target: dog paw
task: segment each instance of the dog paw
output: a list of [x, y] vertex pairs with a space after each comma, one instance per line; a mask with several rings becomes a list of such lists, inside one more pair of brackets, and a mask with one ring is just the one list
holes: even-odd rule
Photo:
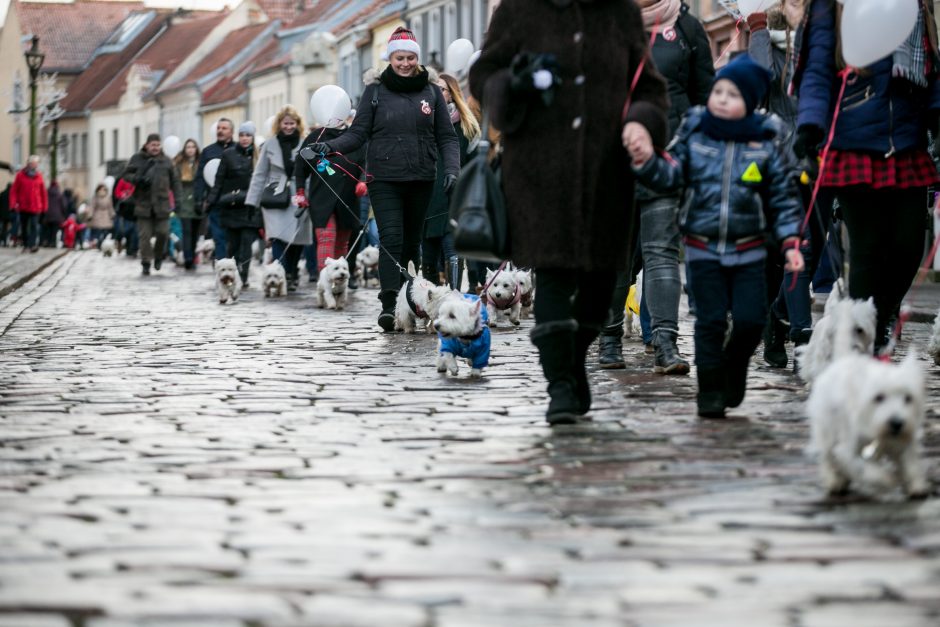
[[929, 483], [924, 479], [912, 481], [904, 488], [909, 499], [916, 500], [924, 499], [928, 497], [931, 491]]
[[497, 324], [495, 320], [492, 319], [487, 322], [487, 326], [491, 328], [496, 328]]
[[515, 326], [519, 326], [520, 324], [520, 320], [518, 319], [510, 319], [511, 324], [512, 324]]
[[478, 379], [482, 377], [482, 370], [477, 368], [472, 368], [474, 369], [471, 369], [469, 374], [470, 378]]

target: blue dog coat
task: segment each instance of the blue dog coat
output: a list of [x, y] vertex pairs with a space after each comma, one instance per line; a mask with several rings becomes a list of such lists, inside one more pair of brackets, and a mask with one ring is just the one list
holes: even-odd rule
[[[482, 369], [488, 365], [491, 341], [490, 331], [487, 325], [488, 315], [485, 308], [481, 307], [481, 330], [472, 336], [452, 337], [445, 337], [438, 332], [439, 339], [441, 344], [440, 349], [440, 354], [450, 353], [459, 358], [464, 358], [471, 361], [472, 369]], [[479, 296], [464, 294], [463, 299], [473, 302], [479, 301]]]

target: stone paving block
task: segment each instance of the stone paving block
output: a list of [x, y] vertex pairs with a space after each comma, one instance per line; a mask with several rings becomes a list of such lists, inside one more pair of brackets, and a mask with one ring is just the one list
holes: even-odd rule
[[37, 614], [12, 613], [8, 614], [0, 614], [0, 627], [72, 627], [73, 623], [63, 616], [51, 614]]

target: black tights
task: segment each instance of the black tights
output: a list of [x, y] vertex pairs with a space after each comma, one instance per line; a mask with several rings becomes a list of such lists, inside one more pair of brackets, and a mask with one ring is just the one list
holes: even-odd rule
[[615, 271], [599, 271], [591, 272], [568, 269], [555, 269], [537, 268], [536, 273], [537, 289], [538, 293], [534, 305], [534, 316], [537, 324], [573, 319], [577, 320], [580, 326], [600, 328], [606, 319], [616, 275]]
[[867, 188], [847, 188], [836, 192], [849, 237], [849, 292], [851, 297], [863, 299], [873, 296], [878, 314], [878, 338], [884, 334], [889, 320], [896, 312], [914, 279], [924, 254], [927, 197], [926, 188], [872, 190]]

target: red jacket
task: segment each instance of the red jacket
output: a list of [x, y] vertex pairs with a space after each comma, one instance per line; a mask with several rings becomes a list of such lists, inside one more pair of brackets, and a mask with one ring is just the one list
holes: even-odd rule
[[70, 249], [74, 247], [77, 234], [87, 227], [83, 224], [78, 224], [73, 214], [68, 217], [61, 225], [63, 233], [63, 243], [65, 247]]
[[11, 190], [10, 205], [11, 210], [33, 214], [41, 214], [47, 211], [48, 205], [48, 196], [41, 173], [37, 171], [34, 177], [27, 176], [25, 167], [16, 174]]

